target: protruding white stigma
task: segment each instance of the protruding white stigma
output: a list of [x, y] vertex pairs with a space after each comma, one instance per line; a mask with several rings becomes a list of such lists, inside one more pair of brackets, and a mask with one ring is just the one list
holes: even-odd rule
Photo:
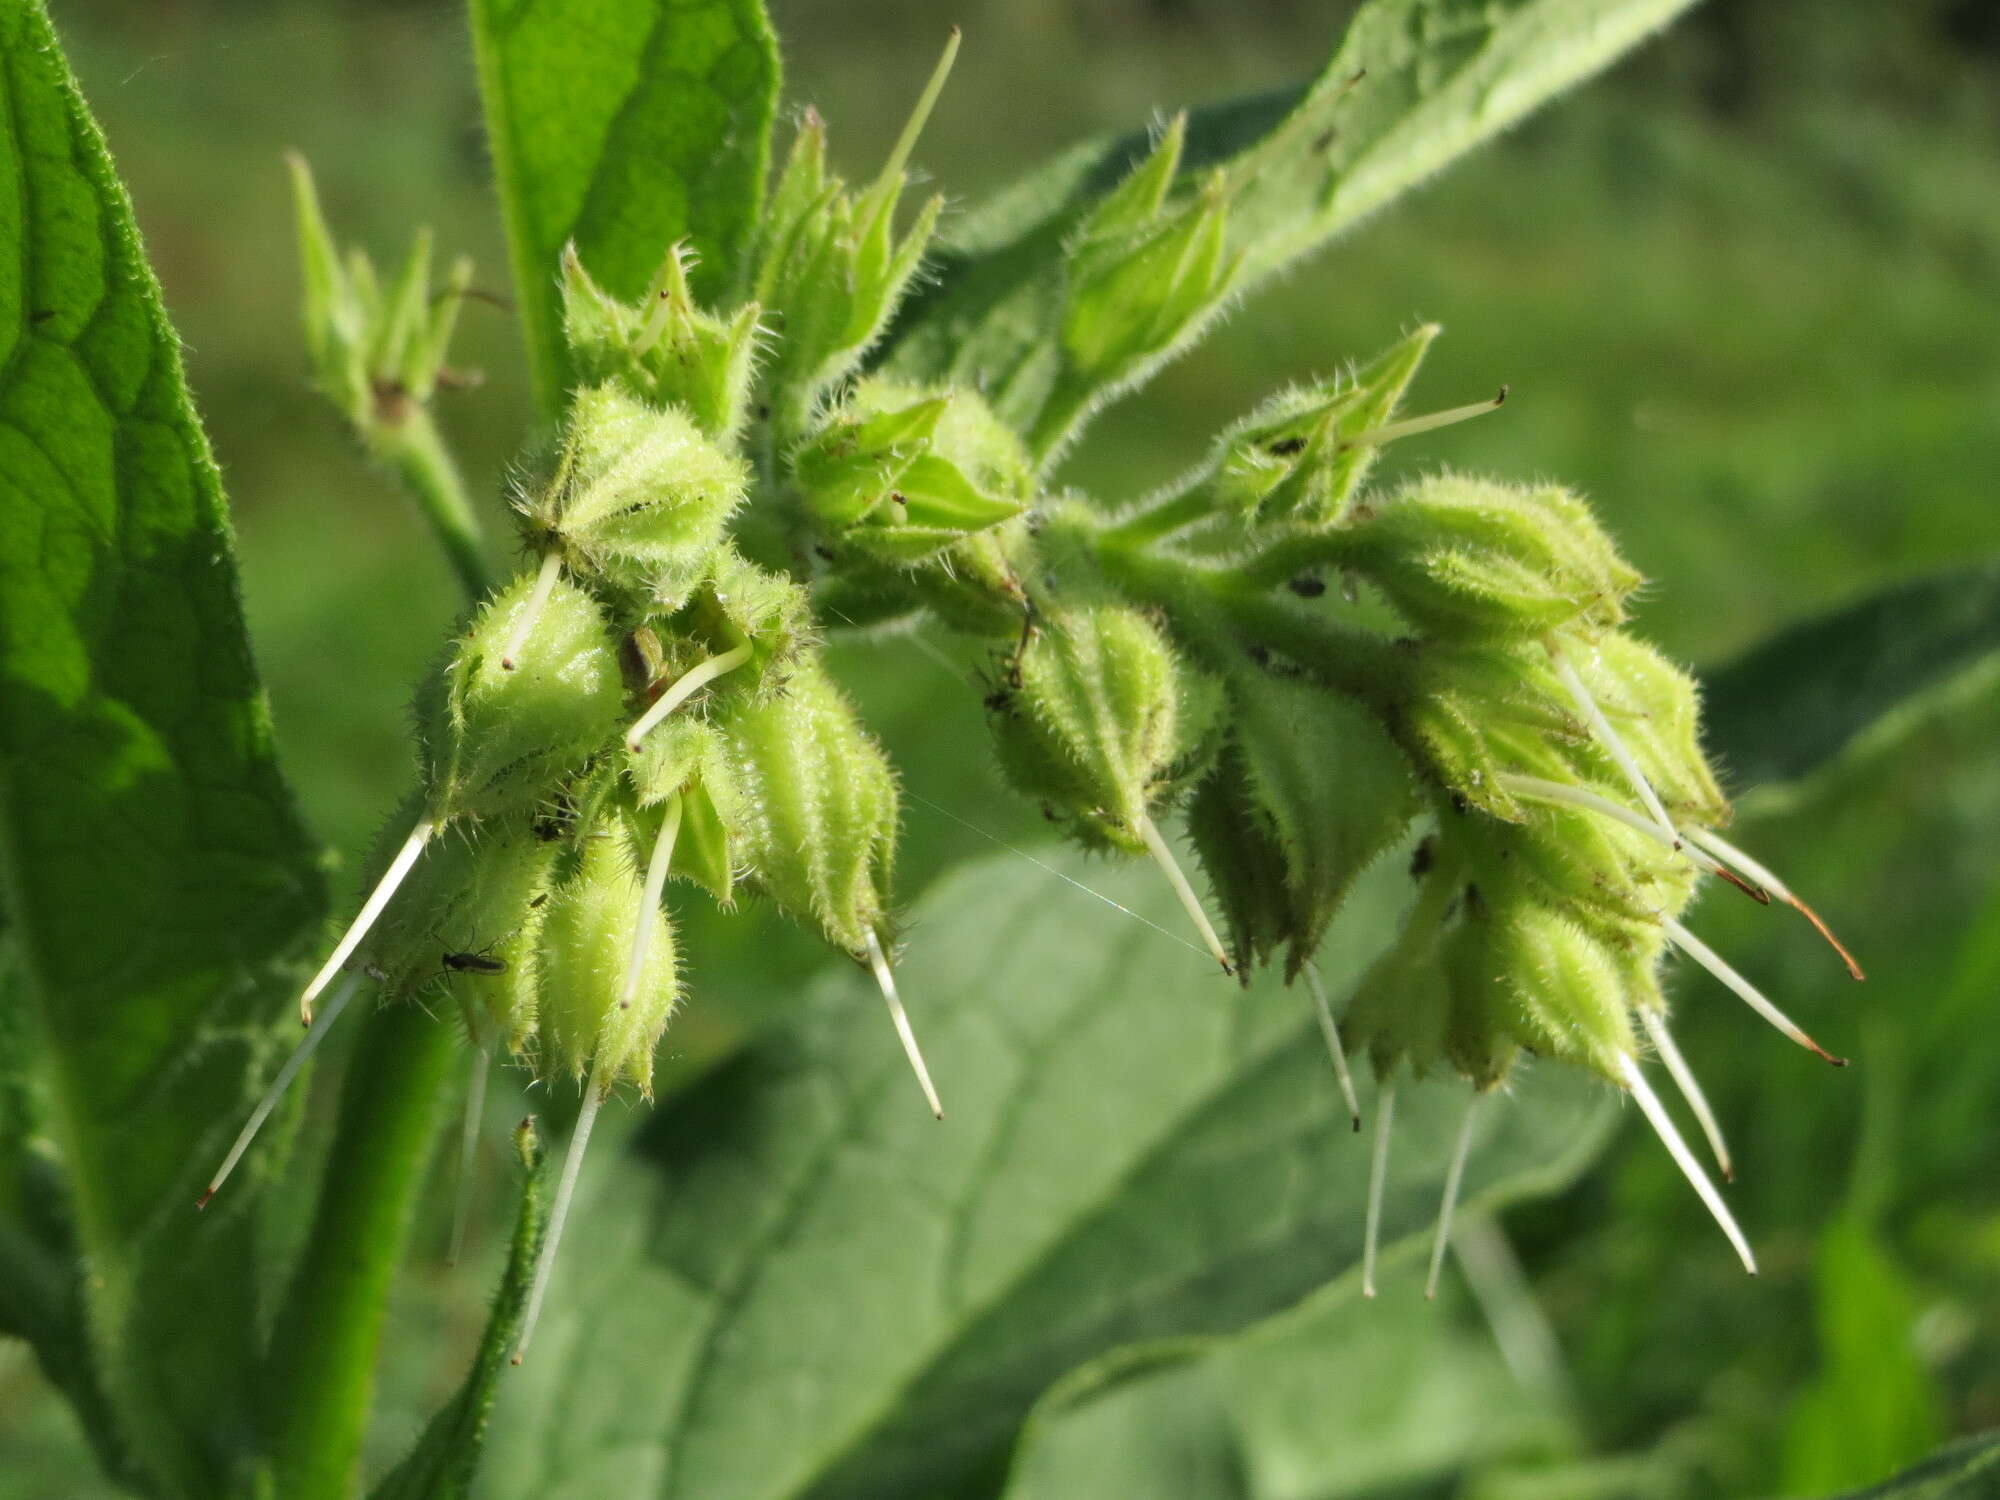
[[197, 1209], [205, 1208], [236, 1167], [268, 1117], [304, 1065], [350, 1001], [364, 976], [358, 972], [347, 976], [299, 1042], [255, 1108], [218, 1169], [197, 1201]]
[[1695, 1075], [1675, 1043], [1662, 1013], [1649, 1007], [1640, 1007], [1640, 1017], [1649, 1039], [1701, 1127], [1724, 1180], [1734, 1181], [1733, 1162], [1719, 1123]]
[[1319, 1024], [1355, 1133], [1361, 1130], [1362, 1118], [1355, 1086], [1337, 1025], [1332, 1017], [1327, 996], [1315, 965], [1309, 962], [1303, 966], [1303, 971]]
[[[1533, 801], [1565, 805], [1586, 810], [1615, 821], [1678, 852], [1704, 871], [1735, 884], [1756, 896], [1757, 892], [1736, 879], [1717, 859], [1687, 846], [1678, 830], [1667, 830], [1659, 823], [1584, 787], [1522, 774], [1503, 772], [1496, 778], [1503, 789]], [[1684, 836], [1691, 841], [1700, 838], [1692, 828]]]
[[941, 1121], [944, 1117], [942, 1106], [896, 986], [893, 975], [877, 936], [871, 928], [864, 936], [871, 967], [910, 1065], [924, 1093], [934, 1117]]
[[1435, 1300], [1446, 1251], [1451, 1241], [1452, 1223], [1479, 1108], [1485, 1095], [1476, 1089], [1467, 1103], [1448, 1166], [1426, 1282], [1425, 1295], [1428, 1300]]
[[1390, 1140], [1394, 1115], [1396, 1085], [1392, 1077], [1378, 1084], [1376, 1137], [1373, 1146], [1364, 1235], [1362, 1294], [1371, 1299], [1376, 1296], [1375, 1278]]
[[1500, 408], [1506, 402], [1509, 387], [1503, 386], [1494, 398], [1394, 422], [1341, 439], [1338, 446], [1342, 448], [1374, 447], [1483, 416]]
[[1620, 1069], [1627, 1087], [1668, 1152], [1705, 1204], [1736, 1250], [1746, 1270], [1753, 1275], [1757, 1273], [1755, 1259], [1747, 1240], [1720, 1194], [1680, 1135], [1633, 1057], [1620, 1057]]
[[475, 1034], [472, 1040], [473, 1058], [464, 1113], [452, 1219], [446, 1264], [455, 1267], [461, 1258], [471, 1203], [483, 1111], [490, 1067], [490, 1051]]
[[745, 643], [704, 660], [679, 678], [632, 726], [626, 736], [627, 749], [638, 754], [645, 736], [703, 686], [748, 661], [752, 654], [751, 645]]
[[1628, 748], [1608, 720], [1580, 677], [1551, 639], [1546, 646], [1554, 670], [1596, 736], [1675, 849], [1683, 848], [1681, 838], [1659, 798]]
[[1815, 1041], [1742, 975], [1676, 920], [1665, 917], [1662, 926], [1670, 941], [1687, 954], [1740, 997], [1767, 1021], [1800, 1045], [1837, 1067], [1848, 1066], [1847, 1059], [1833, 1055]]
[[299, 1005], [301, 1023], [311, 1028], [313, 1022], [313, 1003], [331, 980], [344, 966], [372, 927], [416, 862], [436, 830], [435, 822], [427, 817], [419, 820], [372, 893], [329, 957], [302, 993]]
[[523, 1360], [536, 1327], [587, 1145], [600, 1107], [609, 1089], [609, 1081], [603, 1078], [604, 1055], [601, 1051], [593, 1064], [562, 1171], [546, 1232], [537, 1258], [519, 1337], [510, 1359], [517, 1367]]
[[1226, 950], [1199, 899], [1165, 840], [1150, 817], [1142, 812], [1138, 820], [1138, 830], [1149, 852], [1168, 880], [1177, 897], [1198, 930], [1207, 948], [1227, 975], [1235, 972]]
[[551, 550], [543, 559], [532, 591], [505, 643], [500, 660], [501, 667], [508, 671], [517, 670], [528, 640], [548, 601], [561, 569], [560, 551]]
[[1853, 979], [1861, 981], [1866, 979], [1865, 973], [1854, 957], [1815, 910], [1800, 898], [1767, 867], [1716, 834], [1701, 829], [1689, 829], [1688, 836], [1714, 856], [1733, 865], [1751, 880], [1804, 915], [1841, 959]]
[[637, 917], [634, 939], [620, 1002], [621, 1009], [629, 1009], [637, 998], [643, 982], [655, 925], [654, 916], [659, 907], [683, 815], [683, 799], [677, 794], [669, 800], [663, 814], [662, 825], [650, 858]]

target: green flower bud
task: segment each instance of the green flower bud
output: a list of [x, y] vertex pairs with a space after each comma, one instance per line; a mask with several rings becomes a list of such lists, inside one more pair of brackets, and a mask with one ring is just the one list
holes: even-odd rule
[[1432, 781], [1473, 807], [1506, 821], [1521, 822], [1527, 815], [1519, 798], [1507, 787], [1510, 774], [1565, 781], [1574, 779], [1573, 757], [1588, 753], [1589, 736], [1540, 645], [1472, 647], [1413, 641], [1410, 687], [1396, 713], [1406, 747], [1419, 757]]
[[748, 858], [744, 837], [745, 821], [750, 812], [724, 739], [709, 722], [687, 715], [674, 715], [647, 737], [640, 755], [634, 758], [628, 771], [639, 802], [638, 828], [642, 839], [658, 834], [654, 816], [672, 797], [681, 798], [682, 818], [674, 854], [673, 873], [703, 886], [723, 907], [732, 904], [736, 877]]
[[[1625, 633], [1613, 632], [1563, 648], [1584, 684], [1667, 807], [1679, 818], [1707, 827], [1725, 827], [1733, 814], [1700, 747], [1699, 687], [1692, 678], [1650, 646]], [[1594, 741], [1591, 754], [1580, 763], [1593, 779], [1615, 787], [1620, 773]]]
[[1498, 903], [1517, 894], [1565, 913], [1614, 946], [1632, 948], [1641, 933], [1656, 933], [1659, 916], [1679, 914], [1693, 896], [1697, 867], [1655, 838], [1580, 808], [1523, 802], [1524, 822], [1506, 823], [1478, 814], [1445, 814], [1441, 835], [1460, 853], [1472, 879]]
[[1380, 444], [1352, 441], [1388, 422], [1440, 328], [1434, 324], [1422, 325], [1366, 366], [1322, 382], [1279, 393], [1223, 433], [1204, 484], [1214, 498], [1214, 508], [1258, 521], [1291, 520], [1320, 523], [1338, 520], [1374, 463]]
[[818, 929], [837, 947], [860, 958], [868, 954], [868, 937], [885, 928], [898, 825], [898, 796], [895, 775], [883, 753], [814, 655], [802, 656], [784, 692], [762, 700], [738, 699], [716, 720], [741, 797], [740, 826], [750, 879], [793, 919]]
[[900, 238], [893, 228], [906, 180], [905, 167], [957, 53], [956, 31], [878, 179], [856, 196], [825, 170], [825, 129], [816, 115], [806, 116], [767, 207], [759, 242], [757, 297], [771, 312], [781, 338], [767, 379], [776, 399], [776, 423], [781, 434], [803, 432], [822, 392], [851, 372], [888, 324], [929, 246], [943, 201], [935, 196], [920, 208], [912, 225]]
[[1642, 581], [1619, 557], [1580, 499], [1554, 486], [1521, 489], [1448, 473], [1419, 480], [1385, 501], [1357, 508], [1345, 534], [1344, 561], [1383, 590], [1391, 603], [1417, 629], [1438, 639], [1469, 642], [1538, 637], [1560, 627], [1596, 634], [1623, 620], [1622, 600]]
[[296, 224], [305, 284], [304, 327], [316, 384], [374, 449], [382, 427], [396, 427], [431, 399], [444, 372], [448, 348], [473, 271], [469, 259], [454, 262], [444, 286], [434, 293], [431, 284], [431, 235], [421, 229], [393, 286], [383, 289], [371, 261], [358, 249], [343, 259], [324, 219], [309, 166], [296, 154], [289, 159], [293, 183]]
[[522, 504], [531, 543], [559, 551], [571, 571], [672, 609], [684, 602], [713, 566], [730, 516], [747, 492], [748, 472], [742, 461], [710, 441], [680, 410], [652, 407], [610, 384], [581, 389], [573, 399], [553, 476], [540, 492]]
[[686, 279], [694, 253], [679, 243], [669, 251], [651, 287], [636, 306], [609, 296], [589, 277], [573, 245], [565, 249], [562, 265], [565, 334], [580, 382], [615, 383], [651, 406], [677, 408], [689, 415], [708, 438], [725, 448], [733, 444], [745, 425], [755, 373], [760, 307], [750, 302], [725, 319], [697, 307]]
[[520, 616], [532, 605], [536, 581], [521, 576], [482, 605], [442, 666], [418, 692], [417, 717], [430, 817], [440, 824], [461, 816], [482, 818], [529, 811], [615, 734], [624, 715], [624, 694], [615, 642], [596, 604], [582, 590], [563, 580], [553, 579], [536, 618], [533, 650], [518, 670], [503, 669], [500, 661]]
[[1232, 930], [1235, 967], [1244, 977], [1281, 942], [1289, 946], [1288, 975], [1296, 978], [1359, 875], [1402, 836], [1418, 808], [1408, 763], [1375, 718], [1347, 699], [1295, 681], [1246, 672], [1230, 686], [1230, 743], [1196, 793], [1189, 823]]
[[[442, 834], [402, 888], [400, 898], [376, 928], [367, 962], [390, 998], [414, 998], [441, 988], [459, 1003], [477, 1040], [489, 1030], [475, 1018], [483, 1013], [511, 1051], [528, 1051], [535, 1035], [538, 982], [538, 937], [556, 862], [557, 842], [538, 835], [532, 820], [518, 815]], [[416, 812], [414, 806], [391, 821], [390, 836], [373, 863], [379, 876]]]
[[[606, 1085], [621, 1081], [649, 1091], [654, 1047], [678, 1003], [681, 988], [672, 926], [658, 906], [647, 902], [623, 819], [608, 818], [584, 834], [574, 872], [554, 889], [547, 902], [540, 935], [541, 1042], [543, 1068], [579, 1079], [597, 1066]], [[636, 988], [627, 988], [641, 922], [651, 924], [643, 970]]]
[[1062, 330], [1063, 349], [1075, 384], [1098, 387], [1116, 384], [1190, 335], [1222, 303], [1232, 283], [1236, 261], [1226, 255], [1227, 198], [1220, 176], [1207, 183], [1196, 198], [1175, 209], [1161, 208], [1143, 222], [1134, 222], [1136, 199], [1122, 205], [1108, 229], [1094, 232], [1088, 223], [1069, 255], [1068, 302]]
[[1036, 798], [1088, 846], [1150, 852], [1143, 832], [1152, 810], [1203, 769], [1215, 746], [1222, 700], [1217, 683], [1184, 664], [1165, 635], [1142, 614], [1127, 606], [1097, 605], [1045, 616], [1017, 659], [1017, 685], [990, 716], [1003, 770], [1023, 794]]
[[871, 555], [904, 565], [930, 558], [972, 533], [983, 531], [1023, 513], [1034, 492], [1033, 466], [1019, 438], [971, 392], [929, 393], [891, 381], [872, 379], [861, 382], [845, 405], [793, 456], [793, 476], [808, 508], [822, 524]]
[[[1614, 1081], [1623, 1077], [1622, 1060], [1636, 1054], [1632, 1015], [1634, 965], [1577, 922], [1535, 901], [1497, 902], [1465, 923], [1466, 941], [1454, 954], [1451, 967], [1457, 988], [1466, 993], [1473, 1022], [1503, 1030], [1515, 1043], [1536, 1054], [1575, 1063]], [[1475, 1060], [1489, 1044], [1484, 1037], [1467, 1039]]]

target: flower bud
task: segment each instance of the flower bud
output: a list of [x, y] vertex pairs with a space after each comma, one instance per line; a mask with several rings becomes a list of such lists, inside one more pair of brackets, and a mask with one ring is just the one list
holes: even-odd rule
[[1412, 626], [1437, 639], [1472, 642], [1540, 636], [1561, 627], [1592, 633], [1615, 627], [1623, 618], [1622, 601], [1642, 580], [1621, 560], [1580, 499], [1553, 485], [1524, 489], [1446, 473], [1416, 481], [1387, 500], [1356, 510], [1345, 534], [1345, 561], [1377, 585]]
[[784, 691], [764, 700], [738, 699], [716, 721], [742, 800], [740, 824], [750, 879], [795, 920], [819, 929], [831, 943], [852, 955], [866, 955], [869, 935], [884, 928], [897, 837], [898, 797], [895, 776], [886, 758], [815, 656], [802, 656]]
[[[574, 871], [551, 892], [542, 923], [539, 952], [541, 1065], [548, 1074], [563, 1073], [579, 1080], [596, 1065], [606, 1083], [627, 1082], [646, 1092], [650, 1087], [654, 1047], [679, 1001], [680, 985], [673, 928], [657, 905], [647, 905], [624, 820], [610, 816], [583, 834]], [[637, 990], [628, 992], [629, 970], [641, 921], [653, 925]]]
[[1216, 682], [1183, 664], [1171, 643], [1143, 614], [1126, 606], [1095, 605], [1046, 616], [1017, 659], [1018, 685], [990, 717], [1003, 771], [1021, 792], [1036, 799], [1088, 846], [1149, 852], [1141, 830], [1154, 808], [1203, 768], [1216, 745], [1222, 698]]
[[1404, 743], [1423, 758], [1430, 779], [1471, 806], [1503, 820], [1520, 823], [1527, 815], [1519, 799], [1507, 788], [1506, 775], [1521, 774], [1556, 780], [1574, 780], [1573, 757], [1586, 752], [1589, 738], [1540, 645], [1470, 647], [1412, 641], [1410, 686], [1398, 713], [1405, 729]]
[[710, 441], [683, 411], [650, 406], [611, 384], [582, 388], [573, 399], [553, 476], [540, 493], [523, 503], [531, 542], [560, 549], [573, 572], [599, 578], [613, 588], [675, 607], [689, 596], [712, 566], [729, 518], [746, 493], [748, 474], [742, 461]]
[[1232, 931], [1234, 964], [1243, 977], [1282, 942], [1289, 946], [1288, 975], [1295, 976], [1311, 956], [1353, 884], [1368, 866], [1401, 837], [1418, 809], [1407, 762], [1374, 717], [1343, 697], [1287, 679], [1247, 673], [1230, 683], [1230, 742], [1196, 793], [1189, 822]]
[[380, 428], [398, 426], [413, 408], [427, 404], [436, 390], [463, 298], [471, 279], [471, 262], [462, 258], [453, 264], [444, 287], [434, 294], [431, 284], [431, 236], [420, 229], [401, 273], [385, 292], [368, 257], [357, 249], [343, 260], [323, 215], [309, 166], [296, 154], [290, 158], [298, 239], [304, 275], [306, 339], [316, 384], [373, 448]]
[[1434, 324], [1422, 325], [1366, 366], [1321, 382], [1279, 393], [1224, 432], [1205, 483], [1213, 494], [1216, 508], [1257, 521], [1333, 522], [1341, 516], [1380, 452], [1378, 443], [1350, 441], [1388, 422], [1440, 328]]
[[521, 576], [481, 606], [443, 665], [418, 692], [417, 717], [430, 814], [439, 823], [461, 816], [482, 818], [532, 810], [560, 780], [599, 750], [617, 731], [624, 714], [624, 693], [614, 640], [596, 604], [582, 590], [562, 579], [553, 580], [535, 620], [535, 648], [518, 670], [505, 670], [500, 661], [520, 615], [530, 607], [536, 581]]
[[[1646, 643], [1621, 632], [1608, 632], [1590, 642], [1575, 642], [1564, 648], [1586, 686], [1667, 807], [1677, 816], [1711, 829], [1726, 826], [1733, 814], [1700, 747], [1699, 689], [1694, 680]], [[1613, 786], [1619, 774], [1595, 742], [1583, 763], [1593, 778]]]
[[1063, 349], [1075, 383], [1102, 388], [1125, 379], [1145, 362], [1170, 350], [1220, 305], [1233, 280], [1235, 261], [1226, 255], [1227, 202], [1220, 178], [1207, 183], [1196, 198], [1174, 209], [1161, 208], [1141, 223], [1129, 210], [1114, 214], [1111, 227], [1095, 231], [1088, 225], [1069, 254], [1068, 303], [1062, 330]]
[[[675, 715], [650, 734], [628, 770], [640, 805], [641, 825], [652, 823], [651, 815], [676, 795], [682, 799], [683, 814], [674, 854], [673, 873], [703, 885], [721, 906], [732, 903], [737, 874], [747, 859], [743, 829], [749, 810], [723, 738], [709, 722], [687, 715]], [[658, 830], [640, 827], [641, 838]]]
[[1632, 1025], [1632, 975], [1640, 968], [1569, 917], [1533, 901], [1474, 902], [1446, 963], [1457, 1009], [1463, 1012], [1455, 1047], [1471, 1066], [1465, 1070], [1477, 1080], [1498, 1033], [1531, 1052], [1580, 1065], [1614, 1081], [1622, 1077], [1620, 1060], [1636, 1053]]
[[777, 398], [779, 431], [790, 434], [802, 431], [822, 392], [853, 369], [886, 327], [928, 248], [943, 202], [938, 196], [923, 204], [910, 228], [899, 238], [893, 226], [907, 180], [904, 167], [954, 60], [959, 37], [956, 31], [877, 180], [856, 195], [825, 169], [825, 129], [816, 115], [806, 116], [767, 207], [759, 241], [757, 298], [772, 311], [781, 337], [768, 378]]
[[[556, 861], [557, 843], [538, 836], [530, 819], [519, 814], [444, 833], [401, 889], [399, 901], [376, 927], [366, 960], [390, 998], [414, 998], [441, 987], [456, 999], [479, 1035], [486, 1029], [470, 1018], [485, 1013], [511, 1051], [527, 1051], [535, 1035], [539, 933]], [[397, 843], [417, 809], [400, 811], [389, 827]], [[389, 841], [374, 860], [377, 875], [396, 847]]]
[[725, 319], [706, 312], [695, 304], [687, 279], [694, 253], [683, 243], [671, 247], [651, 287], [637, 305], [624, 303], [604, 292], [588, 275], [573, 245], [565, 248], [562, 264], [564, 327], [579, 383], [615, 383], [651, 406], [676, 408], [686, 413], [710, 440], [725, 447], [734, 443], [746, 420], [755, 371], [760, 308], [750, 302]]
[[793, 455], [793, 477], [809, 509], [823, 525], [874, 556], [899, 565], [920, 561], [975, 533], [1022, 514], [1034, 491], [1033, 465], [1019, 439], [973, 392], [926, 393], [891, 381], [872, 379], [860, 383], [848, 403]]

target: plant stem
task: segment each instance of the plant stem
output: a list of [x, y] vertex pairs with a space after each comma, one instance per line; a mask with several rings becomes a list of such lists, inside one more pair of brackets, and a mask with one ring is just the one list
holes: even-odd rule
[[399, 1262], [427, 1168], [455, 1034], [414, 1005], [381, 1008], [372, 1016], [348, 1068], [341, 1099], [340, 1122], [326, 1168], [314, 1223], [275, 1327], [268, 1385], [274, 1398], [268, 1416], [275, 1493], [291, 1500], [344, 1500], [352, 1493], [369, 1411], [390, 1283]]
[[[309, 1238], [279, 1312], [268, 1362], [268, 1439], [276, 1494], [291, 1500], [345, 1500], [353, 1491], [371, 1403], [389, 1287], [401, 1261], [426, 1172], [456, 1041], [454, 1031], [411, 1004], [379, 1008], [368, 1017], [348, 1062], [338, 1119]], [[474, 516], [458, 472], [427, 412], [418, 411], [376, 440], [376, 456], [394, 467], [443, 547], [469, 602], [480, 600], [492, 583]]]
[[419, 405], [395, 421], [379, 423], [370, 437], [371, 454], [396, 474], [431, 528], [467, 597], [475, 602], [485, 595], [493, 583], [479, 527], [460, 473], [429, 412]]

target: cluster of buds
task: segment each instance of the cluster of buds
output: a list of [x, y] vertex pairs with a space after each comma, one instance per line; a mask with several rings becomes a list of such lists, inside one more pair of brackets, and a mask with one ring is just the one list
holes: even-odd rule
[[[923, 260], [939, 202], [898, 230], [908, 157], [956, 50], [955, 35], [886, 168], [857, 194], [827, 171], [824, 127], [807, 115], [767, 203], [733, 307], [698, 306], [680, 246], [637, 302], [600, 288], [573, 253], [560, 268], [574, 389], [556, 442], [525, 465], [514, 500], [529, 567], [478, 607], [418, 696], [421, 783], [380, 854], [370, 895], [300, 999], [307, 1033], [208, 1188], [212, 1195], [328, 1026], [365, 981], [392, 999], [448, 998], [475, 1045], [586, 1089], [521, 1337], [531, 1334], [593, 1119], [613, 1087], [649, 1088], [653, 1048], [682, 994], [686, 971], [665, 896], [675, 876], [726, 906], [750, 888], [874, 973], [932, 1113], [943, 1115], [889, 969], [898, 796], [894, 771], [820, 661], [817, 627], [921, 612], [993, 648], [989, 722], [1003, 775], [1084, 847], [1155, 860], [1220, 968], [1243, 977], [1281, 956], [1287, 981], [1303, 979], [1358, 1131], [1362, 1122], [1346, 1055], [1365, 1054], [1380, 1082], [1364, 1278], [1370, 1292], [1397, 1080], [1444, 1070], [1471, 1085], [1436, 1241], [1441, 1255], [1477, 1107], [1528, 1053], [1586, 1067], [1631, 1093], [1753, 1270], [1748, 1244], [1646, 1081], [1640, 1059], [1657, 1052], [1730, 1172], [1719, 1126], [1666, 1028], [1662, 961], [1685, 953], [1802, 1044], [1826, 1054], [1681, 923], [1703, 875], [1810, 912], [1776, 877], [1720, 837], [1730, 811], [1702, 754], [1692, 681], [1623, 628], [1637, 577], [1573, 493], [1435, 473], [1384, 493], [1365, 486], [1383, 446], [1498, 407], [1499, 399], [1405, 420], [1396, 411], [1437, 330], [1422, 326], [1369, 365], [1281, 393], [1226, 430], [1195, 473], [1123, 513], [1047, 489], [1046, 469], [1084, 411], [1192, 338], [1234, 284], [1225, 178], [1182, 186], [1183, 121], [1067, 231], [1048, 350], [1022, 368], [1042, 396], [1018, 431], [976, 390], [898, 382], [863, 366]], [[381, 420], [383, 370], [420, 404], [435, 383], [454, 299], [428, 299], [425, 245], [387, 298], [361, 262], [333, 258], [304, 178], [309, 330], [321, 382], [364, 433]], [[1312, 960], [1362, 872], [1401, 850], [1416, 889], [1400, 930], [1337, 1022]], [[1181, 812], [1222, 921], [1218, 930], [1163, 830]]]
[[[204, 1205], [228, 1176], [298, 1070], [364, 983], [392, 1001], [447, 1002], [475, 1047], [475, 1110], [490, 1053], [500, 1049], [542, 1079], [567, 1078], [585, 1089], [519, 1341], [532, 1335], [591, 1128], [602, 1101], [620, 1085], [649, 1092], [655, 1046], [682, 997], [687, 971], [667, 897], [671, 878], [693, 883], [727, 908], [744, 889], [760, 895], [873, 973], [932, 1113], [943, 1112], [893, 980], [892, 881], [900, 798], [892, 767], [822, 663], [808, 590], [787, 571], [747, 556], [736, 522], [760, 480], [777, 408], [805, 414], [805, 429], [781, 451], [816, 509], [843, 492], [857, 544], [896, 558], [925, 552], [913, 537], [927, 530], [949, 540], [1025, 510], [1032, 477], [1018, 446], [997, 445], [965, 402], [869, 386], [830, 406], [819, 398], [876, 335], [928, 239], [932, 207], [900, 246], [891, 233], [908, 141], [877, 184], [855, 201], [823, 175], [821, 133], [809, 124], [768, 210], [760, 301], [714, 313], [692, 299], [687, 249], [676, 245], [637, 303], [601, 289], [572, 252], [561, 265], [565, 330], [578, 376], [555, 442], [523, 464], [512, 498], [529, 567], [479, 605], [417, 694], [420, 783], [372, 866], [369, 895], [299, 999], [306, 1034], [207, 1186]], [[365, 433], [367, 372], [393, 354], [412, 400], [430, 395], [412, 372], [435, 366], [449, 322], [440, 315], [390, 339], [374, 326], [369, 277], [309, 254], [308, 321], [320, 382]], [[425, 309], [422, 243], [394, 305]], [[837, 317], [813, 290], [829, 280], [846, 289]], [[326, 240], [302, 175], [302, 222]]]

